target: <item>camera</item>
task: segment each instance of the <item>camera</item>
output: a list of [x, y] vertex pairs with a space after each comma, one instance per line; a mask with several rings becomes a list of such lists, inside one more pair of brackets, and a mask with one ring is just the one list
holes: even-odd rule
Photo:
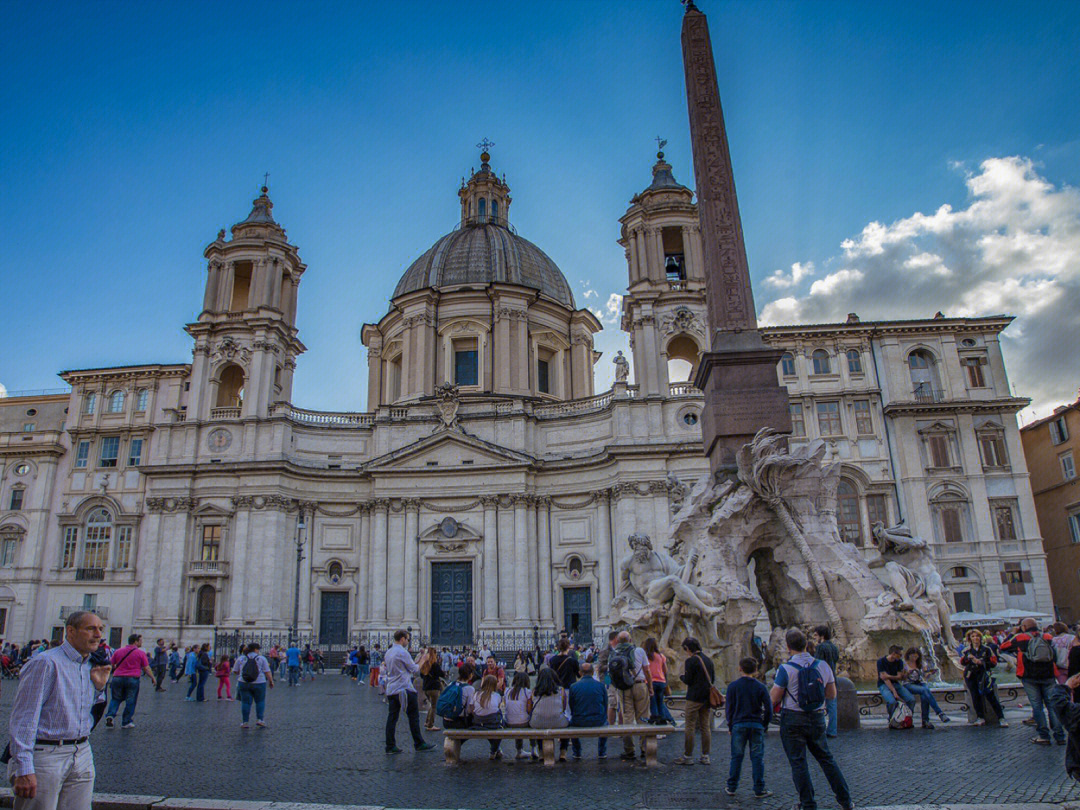
[[104, 646], [99, 646], [89, 657], [89, 661], [92, 667], [108, 666], [110, 663], [110, 658], [108, 653]]

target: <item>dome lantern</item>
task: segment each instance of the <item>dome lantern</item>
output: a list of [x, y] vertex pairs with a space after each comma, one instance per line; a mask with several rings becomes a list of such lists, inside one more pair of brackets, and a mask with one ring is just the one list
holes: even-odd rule
[[461, 202], [462, 226], [486, 224], [508, 225], [508, 209], [511, 202], [508, 186], [493, 173], [490, 166], [490, 154], [488, 150], [496, 144], [485, 139], [476, 146], [481, 149], [481, 166], [458, 191]]

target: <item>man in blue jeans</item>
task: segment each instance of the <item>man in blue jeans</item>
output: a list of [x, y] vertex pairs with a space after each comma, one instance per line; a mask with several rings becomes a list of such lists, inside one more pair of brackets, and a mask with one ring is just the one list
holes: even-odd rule
[[735, 795], [740, 778], [745, 749], [749, 744], [753, 782], [753, 790], [755, 798], [764, 798], [772, 794], [766, 789], [764, 782], [764, 747], [767, 728], [772, 716], [772, 704], [768, 690], [754, 675], [757, 669], [757, 660], [747, 656], [739, 661], [741, 677], [729, 684], [726, 696], [726, 717], [731, 737], [730, 766], [726, 789], [728, 795]]
[[[825, 700], [836, 697], [835, 678], [830, 668], [823, 661], [817, 661], [806, 652], [806, 637], [800, 630], [793, 628], [786, 633], [786, 643], [792, 658], [778, 668], [770, 696], [773, 705], [781, 703], [780, 730], [781, 740], [790, 765], [794, 784], [799, 795], [801, 810], [817, 810], [806, 754], [812, 754], [822, 769], [842, 810], [852, 810], [853, 806], [846, 780], [828, 748], [826, 733]], [[805, 681], [824, 684], [824, 696], [819, 705], [810, 705], [807, 699], [800, 700], [800, 673], [813, 667], [817, 673], [808, 672], [801, 678]]]
[[301, 652], [295, 643], [291, 643], [286, 652], [286, 661], [288, 673], [288, 683], [290, 687], [299, 685], [300, 678]]
[[[580, 665], [580, 679], [574, 682], [569, 689], [569, 706], [571, 710], [571, 727], [599, 727], [607, 725], [607, 688], [593, 677], [593, 667], [591, 663], [585, 662]], [[575, 737], [571, 739], [572, 754], [575, 759], [580, 759], [582, 755], [581, 740]], [[602, 736], [598, 740], [598, 758], [606, 758], [607, 738]]]
[[1022, 621], [1019, 632], [1004, 641], [999, 648], [1001, 652], [1011, 653], [1017, 656], [1016, 674], [1020, 679], [1030, 703], [1038, 734], [1031, 741], [1036, 744], [1051, 745], [1051, 730], [1058, 745], [1066, 745], [1066, 734], [1057, 713], [1050, 709], [1049, 728], [1047, 724], [1047, 712], [1050, 694], [1056, 684], [1057, 671], [1050, 634], [1040, 632], [1034, 618], [1027, 618]]
[[[253, 642], [247, 646], [244, 653], [236, 659], [233, 670], [239, 677], [237, 689], [241, 705], [242, 718], [241, 729], [248, 729], [252, 702], [256, 706], [256, 727], [261, 728], [267, 727], [264, 718], [267, 685], [272, 689], [274, 685], [272, 671], [266, 658], [259, 653], [260, 645]], [[251, 667], [245, 667], [249, 661], [253, 662], [257, 672], [253, 678]]]
[[878, 679], [877, 684], [878, 690], [885, 702], [887, 710], [887, 714], [891, 717], [896, 706], [901, 699], [909, 708], [914, 713], [916, 699], [903, 683], [904, 675], [903, 648], [893, 644], [889, 649], [888, 654], [878, 659], [877, 665]]
[[148, 657], [141, 648], [143, 638], [138, 634], [133, 634], [128, 637], [128, 645], [116, 651], [111, 658], [113, 670], [110, 688], [111, 692], [111, 700], [105, 716], [105, 726], [112, 729], [121, 702], [125, 704], [121, 724], [123, 728], [129, 729], [134, 727], [133, 721], [140, 685], [140, 677], [145, 673], [153, 679], [154, 674], [149, 665]]
[[[815, 627], [813, 633], [815, 645], [814, 652], [814, 657], [825, 662], [831, 669], [835, 678], [839, 659], [839, 651], [837, 647], [831, 640], [832, 632], [828, 625], [823, 624]], [[827, 725], [826, 735], [830, 738], [836, 738], [838, 729], [837, 700], [833, 699], [826, 699]]]

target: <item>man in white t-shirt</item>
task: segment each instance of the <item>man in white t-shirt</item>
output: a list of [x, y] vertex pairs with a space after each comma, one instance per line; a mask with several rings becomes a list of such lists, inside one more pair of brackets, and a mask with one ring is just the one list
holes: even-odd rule
[[[801, 810], [817, 810], [806, 755], [808, 750], [819, 763], [842, 810], [852, 810], [852, 803], [847, 783], [828, 748], [826, 737], [826, 701], [836, 697], [836, 684], [832, 670], [825, 661], [816, 659], [806, 652], [806, 638], [800, 629], [794, 628], [787, 631], [785, 639], [791, 658], [778, 668], [770, 695], [773, 705], [781, 703], [780, 724], [780, 737], [791, 768], [793, 781], [799, 795]], [[800, 699], [800, 675], [805, 669], [804, 679], [811, 688], [806, 691], [808, 696], [820, 689], [820, 700]]]
[[[266, 689], [274, 686], [272, 671], [266, 658], [260, 654], [260, 644], [252, 643], [247, 646], [245, 652], [234, 661], [233, 672], [239, 675], [237, 691], [241, 705], [242, 719], [241, 728], [245, 729], [249, 728], [249, 719], [253, 701], [256, 709], [256, 727], [267, 728], [264, 719], [266, 695]], [[254, 678], [249, 680], [253, 667], [248, 667], [245, 674], [245, 668], [249, 661], [253, 662], [253, 666], [258, 670]]]

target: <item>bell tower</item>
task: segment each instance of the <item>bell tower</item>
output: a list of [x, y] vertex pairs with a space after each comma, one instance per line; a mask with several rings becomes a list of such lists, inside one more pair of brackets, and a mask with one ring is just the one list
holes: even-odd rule
[[297, 356], [305, 350], [295, 326], [298, 286], [306, 266], [300, 261], [296, 247], [288, 243], [285, 230], [274, 220], [268, 190], [264, 184], [248, 218], [231, 228], [232, 239], [226, 241], [224, 228], [204, 252], [208, 265], [203, 307], [197, 321], [185, 327], [195, 342], [187, 420], [266, 418], [276, 401], [291, 401], [293, 373]]
[[[622, 226], [619, 244], [624, 247], [629, 271], [629, 289], [623, 300], [622, 329], [630, 334], [635, 378], [641, 397], [669, 397], [673, 385], [691, 387], [701, 353], [707, 349], [705, 288], [698, 213], [692, 191], [676, 181], [662, 151], [658, 151], [652, 171], [652, 184], [632, 198], [630, 207], [620, 220]], [[662, 150], [667, 141], [657, 139]]]

